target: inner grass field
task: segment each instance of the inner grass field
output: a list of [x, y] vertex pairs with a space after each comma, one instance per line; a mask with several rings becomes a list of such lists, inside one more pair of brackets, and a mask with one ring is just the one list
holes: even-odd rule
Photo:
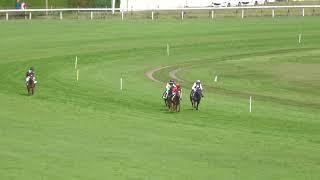
[[[151, 22], [146, 20], [118, 21], [53, 20], [17, 21], [0, 22], [0, 114], [0, 180], [60, 180], [145, 179], [178, 180], [241, 179], [264, 180], [279, 179], [320, 180], [320, 32], [319, 17], [282, 17], [277, 18], [218, 19], [213, 21], [197, 19], [184, 21], [172, 20]], [[169, 73], [178, 69], [177, 76], [181, 79], [184, 93], [180, 113], [168, 112], [161, 98], [165, 84], [152, 81], [144, 75], [147, 71], [164, 66], [170, 66], [154, 73], [156, 79], [165, 82], [171, 78]], [[199, 111], [192, 110], [188, 97], [192, 82], [198, 79], [202, 80], [205, 90], [205, 96], [202, 100]], [[24, 74], [31, 65], [35, 68], [38, 82], [34, 96], [27, 96]], [[79, 82], [76, 82], [76, 72], [73, 65], [78, 55]], [[252, 113], [249, 113], [249, 96], [253, 97]], [[170, 44], [170, 57], [166, 53], [166, 44]], [[123, 91], [120, 91], [120, 77], [123, 77]], [[302, 41], [298, 44], [298, 36], [302, 32]], [[213, 81], [218, 74], [218, 82]]]

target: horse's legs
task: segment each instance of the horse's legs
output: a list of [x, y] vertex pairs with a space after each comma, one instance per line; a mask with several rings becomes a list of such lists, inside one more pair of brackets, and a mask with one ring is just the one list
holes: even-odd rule
[[190, 96], [190, 101], [193, 109], [194, 106], [193, 103], [193, 100]]
[[198, 99], [197, 104], [196, 110], [198, 110], [198, 107], [200, 103], [200, 99], [199, 101]]
[[173, 100], [171, 103], [171, 111], [174, 111], [175, 105]]
[[173, 98], [173, 111], [177, 112], [178, 104], [178, 102], [177, 97], [178, 99], [177, 95], [174, 100]]
[[31, 95], [31, 91], [30, 87], [27, 87], [28, 95]]
[[176, 101], [175, 104], [174, 111], [177, 112], [178, 112], [178, 103]]

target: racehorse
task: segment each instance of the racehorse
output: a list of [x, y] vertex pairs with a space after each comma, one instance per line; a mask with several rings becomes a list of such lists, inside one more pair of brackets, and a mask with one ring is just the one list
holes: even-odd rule
[[168, 107], [170, 111], [172, 103], [172, 89], [174, 88], [171, 87], [168, 92], [166, 100], [165, 98], [164, 100], [166, 107]]
[[30, 76], [30, 77], [27, 83], [27, 87], [28, 95], [33, 95], [34, 94], [35, 84], [33, 77], [34, 76]]
[[180, 112], [180, 93], [179, 92], [171, 98], [172, 100], [171, 111]]
[[192, 90], [190, 94], [190, 99], [192, 107], [197, 110], [198, 110], [198, 107], [200, 103], [201, 99], [203, 96], [202, 92], [200, 88], [197, 88], [195, 92], [194, 91], [194, 94]]

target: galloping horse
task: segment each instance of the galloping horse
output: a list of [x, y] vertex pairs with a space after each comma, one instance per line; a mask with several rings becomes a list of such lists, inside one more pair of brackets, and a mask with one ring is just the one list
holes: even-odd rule
[[193, 94], [192, 90], [190, 94], [190, 99], [193, 109], [194, 107], [197, 111], [198, 109], [198, 107], [200, 103], [201, 99], [202, 96], [203, 98], [203, 96], [202, 92], [200, 88], [197, 88], [195, 92]]
[[31, 76], [28, 81], [27, 83], [27, 87], [28, 95], [33, 95], [34, 94], [35, 84], [33, 77], [34, 76]]
[[172, 102], [170, 103], [172, 103], [171, 107], [171, 111], [180, 112], [180, 93], [178, 93], [172, 97]]
[[167, 97], [168, 98], [164, 99], [166, 107], [168, 107], [170, 111], [172, 103], [172, 89], [174, 88], [170, 88], [170, 90], [168, 92]]

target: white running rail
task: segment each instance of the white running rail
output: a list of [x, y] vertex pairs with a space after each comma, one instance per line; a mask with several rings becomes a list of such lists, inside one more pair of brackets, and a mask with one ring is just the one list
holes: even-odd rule
[[84, 12], [93, 11], [108, 11], [112, 12], [112, 10], [125, 12], [126, 11], [178, 11], [199, 10], [229, 10], [240, 9], [238, 10], [247, 9], [278, 9], [299, 8], [320, 8], [320, 5], [299, 5], [297, 6], [249, 6], [229, 7], [206, 7], [186, 8], [175, 8], [155, 9], [134, 9], [134, 8], [129, 10], [117, 8], [70, 8], [50, 9], [26, 9], [22, 10], [18, 9], [0, 9], [0, 12], [51, 12], [56, 12], [75, 11], [86, 11]]
[[167, 8], [161, 9], [163, 8], [153, 9], [135, 9], [133, 8], [129, 10], [125, 9], [117, 8], [70, 8], [48, 9], [0, 9], [0, 15], [5, 13], [5, 20], [9, 20], [9, 14], [16, 13], [25, 13], [25, 19], [27, 19], [27, 13], [29, 16], [30, 21], [32, 17], [32, 12], [46, 12], [46, 15], [48, 15], [48, 12], [58, 12], [61, 21], [63, 18], [63, 12], [90, 12], [90, 18], [92, 21], [94, 12], [110, 12], [113, 14], [116, 12], [121, 12], [121, 19], [124, 20], [124, 13], [129, 11], [132, 12], [151, 12], [152, 20], [154, 17], [154, 12], [167, 11], [181, 11], [181, 19], [184, 20], [184, 13], [189, 11], [196, 10], [207, 10], [211, 11], [212, 20], [215, 16], [215, 12], [219, 10], [241, 10], [242, 14], [242, 18], [244, 18], [244, 10], [256, 9], [263, 10], [272, 10], [272, 17], [275, 18], [275, 10], [284, 9], [301, 9], [301, 15], [305, 17], [305, 9], [313, 8], [313, 13], [315, 8], [320, 8], [320, 5], [301, 5], [297, 6], [250, 6], [228, 7], [207, 7], [185, 8]]

